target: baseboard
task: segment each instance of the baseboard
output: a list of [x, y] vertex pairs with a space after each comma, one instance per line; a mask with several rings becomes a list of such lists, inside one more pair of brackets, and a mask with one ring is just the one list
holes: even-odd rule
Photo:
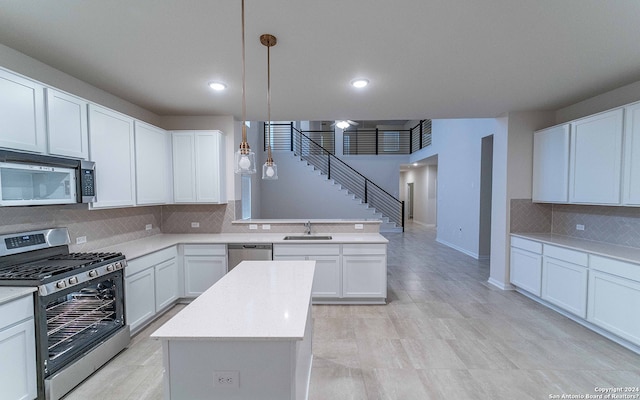
[[460, 247], [443, 240], [436, 238], [436, 242], [442, 244], [467, 255], [477, 260], [479, 256], [478, 255], [477, 253], [472, 252]]
[[510, 284], [505, 284], [495, 279], [490, 277], [487, 282], [491, 285], [496, 287], [502, 290], [516, 290], [515, 286], [514, 286]]

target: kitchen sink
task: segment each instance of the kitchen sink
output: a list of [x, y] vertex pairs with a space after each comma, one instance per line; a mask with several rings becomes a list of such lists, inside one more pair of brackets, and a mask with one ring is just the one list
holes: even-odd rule
[[309, 235], [300, 235], [298, 236], [286, 236], [285, 235], [284, 240], [331, 240], [332, 236]]

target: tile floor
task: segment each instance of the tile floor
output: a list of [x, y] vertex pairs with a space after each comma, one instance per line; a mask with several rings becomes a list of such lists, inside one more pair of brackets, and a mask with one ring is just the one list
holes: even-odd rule
[[[410, 224], [404, 233], [384, 234], [389, 239], [388, 270], [389, 305], [383, 306], [314, 306], [314, 359], [309, 396], [310, 400], [349, 400], [498, 399], [546, 399], [564, 395], [596, 395], [595, 387], [640, 386], [640, 355], [635, 354], [562, 316], [515, 292], [505, 292], [488, 285], [488, 262], [477, 260], [435, 242], [435, 229]], [[133, 338], [131, 346], [68, 395], [65, 400], [162, 399], [162, 383], [161, 350], [158, 342], [149, 339], [148, 335], [183, 306], [178, 306]]]

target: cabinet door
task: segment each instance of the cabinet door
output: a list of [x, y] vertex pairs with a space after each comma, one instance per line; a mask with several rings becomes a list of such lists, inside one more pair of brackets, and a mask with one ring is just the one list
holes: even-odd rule
[[167, 307], [179, 298], [179, 273], [178, 264], [175, 258], [174, 259], [168, 260], [156, 266], [155, 267], [155, 291], [156, 311], [159, 311]]
[[89, 105], [90, 159], [96, 163], [96, 184], [97, 202], [92, 203], [92, 208], [119, 207], [135, 206], [134, 126], [132, 118], [98, 106]]
[[343, 297], [372, 298], [386, 298], [386, 257], [382, 255], [362, 256], [358, 256], [344, 255], [342, 259], [343, 263], [342, 267], [343, 271]]
[[625, 149], [624, 168], [624, 175], [623, 200], [624, 204], [633, 205], [635, 206], [640, 205], [640, 103], [635, 103], [625, 108], [625, 140], [624, 145]]
[[0, 363], [0, 385], [2, 393], [2, 398], [8, 399], [31, 400], [37, 397], [36, 369], [35, 346], [35, 331], [33, 317], [23, 322], [5, 329], [0, 329]]
[[340, 256], [310, 256], [306, 259], [316, 261], [312, 290], [312, 298], [336, 298], [341, 296]]
[[168, 143], [167, 138], [168, 134], [164, 130], [139, 121], [135, 121], [135, 151], [136, 173], [136, 204], [140, 205], [157, 204], [165, 204], [169, 202], [168, 195], [168, 183], [169, 179], [166, 167], [171, 161], [168, 157]]
[[130, 325], [131, 332], [134, 332], [144, 325], [145, 322], [153, 317], [156, 311], [155, 306], [155, 285], [154, 268], [150, 268], [126, 278], [125, 283], [125, 301], [126, 305], [125, 309], [126, 313], [125, 315], [127, 324]]
[[194, 149], [194, 135], [190, 132], [172, 132], [173, 168], [174, 198], [175, 203], [196, 202], [195, 160]]
[[587, 278], [588, 272], [587, 268], [550, 257], [543, 257], [541, 297], [545, 300], [574, 314], [582, 318], [586, 318], [587, 294]]
[[619, 277], [598, 271], [592, 270], [589, 274], [589, 292], [588, 315], [587, 320], [635, 344], [640, 346], [640, 320], [637, 316], [637, 311], [640, 307], [640, 282]]
[[226, 257], [222, 256], [184, 256], [185, 297], [196, 297], [205, 291], [226, 274], [227, 270]]
[[571, 155], [569, 200], [573, 203], [620, 204], [622, 148], [622, 137], [623, 109], [619, 109], [575, 121], [571, 125]]
[[510, 259], [510, 282], [516, 286], [529, 292], [539, 297], [541, 293], [542, 259], [542, 255], [512, 247]]
[[0, 69], [0, 147], [42, 153], [46, 151], [46, 136], [44, 90], [43, 86], [37, 83]]
[[195, 169], [196, 191], [196, 201], [203, 203], [217, 203], [222, 202], [221, 195], [221, 169], [222, 165], [220, 161], [221, 149], [221, 134], [217, 132], [194, 132], [195, 148]]
[[533, 201], [540, 202], [568, 202], [569, 172], [569, 124], [562, 125], [539, 131], [534, 133], [533, 174], [533, 182], [532, 193]]
[[88, 104], [85, 100], [56, 91], [48, 88], [46, 91], [47, 95], [47, 101], [46, 106], [47, 114], [48, 136], [48, 153], [57, 155], [83, 159], [88, 159], [88, 127], [87, 112]]

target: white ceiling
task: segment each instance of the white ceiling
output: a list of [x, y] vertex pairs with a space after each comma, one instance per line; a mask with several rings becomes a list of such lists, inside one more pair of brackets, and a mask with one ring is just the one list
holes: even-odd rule
[[[249, 120], [266, 120], [266, 48], [257, 40], [262, 33], [275, 34], [279, 43], [271, 49], [272, 120], [377, 120], [468, 117], [493, 117], [509, 111], [556, 109], [640, 79], [640, 0], [246, 0], [247, 111]], [[0, 42], [113, 94], [162, 115], [241, 115], [241, 53], [240, 0], [0, 0]], [[205, 85], [212, 80], [225, 81], [230, 87], [225, 93], [214, 93]], [[363, 90], [354, 90], [348, 82], [355, 77], [367, 77], [372, 83]]]

